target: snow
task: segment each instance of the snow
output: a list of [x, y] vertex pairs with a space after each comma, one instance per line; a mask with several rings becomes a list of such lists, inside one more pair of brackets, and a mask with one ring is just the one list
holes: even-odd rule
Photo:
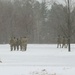
[[14, 51], [10, 51], [10, 45], [8, 44], [4, 44], [2, 45], [1, 43], [0, 48], [0, 61], [1, 59], [2, 63], [0, 63], [0, 75], [74, 75], [75, 73], [75, 44], [71, 44], [71, 53], [70, 51], [69, 53], [67, 48], [57, 48], [57, 45], [55, 44], [28, 44], [27, 49], [27, 51], [19, 51], [21, 50], [17, 51], [18, 50]]

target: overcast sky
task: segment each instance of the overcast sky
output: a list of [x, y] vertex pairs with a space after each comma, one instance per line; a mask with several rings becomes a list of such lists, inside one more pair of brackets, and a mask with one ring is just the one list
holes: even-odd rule
[[[45, 0], [48, 1], [53, 1], [51, 2], [56, 1], [60, 3], [60, 4], [64, 4], [64, 0]], [[43, 0], [38, 0], [40, 2]]]

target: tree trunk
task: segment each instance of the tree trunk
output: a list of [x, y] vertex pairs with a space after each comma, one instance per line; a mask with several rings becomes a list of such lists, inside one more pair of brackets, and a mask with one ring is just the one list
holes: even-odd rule
[[68, 51], [70, 52], [71, 51], [70, 46], [70, 39], [71, 33], [70, 35], [71, 29], [70, 18], [70, 7], [69, 0], [68, 1]]

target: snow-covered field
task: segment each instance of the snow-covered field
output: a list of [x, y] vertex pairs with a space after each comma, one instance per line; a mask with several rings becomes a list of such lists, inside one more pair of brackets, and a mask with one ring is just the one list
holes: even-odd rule
[[27, 51], [19, 51], [21, 50], [17, 51], [18, 50], [14, 51], [10, 51], [10, 46], [7, 44], [3, 44], [5, 45], [0, 45], [0, 61], [1, 59], [2, 63], [0, 63], [0, 75], [75, 75], [75, 44], [72, 44], [71, 47], [71, 53], [70, 51], [69, 53], [67, 48], [57, 48], [57, 45], [55, 44], [28, 44], [27, 49]]

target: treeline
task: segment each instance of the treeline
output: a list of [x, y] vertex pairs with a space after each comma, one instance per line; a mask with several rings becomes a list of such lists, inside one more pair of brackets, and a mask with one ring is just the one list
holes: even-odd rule
[[[29, 43], [56, 43], [57, 37], [57, 35], [61, 34], [62, 35], [66, 35], [67, 34], [66, 30], [67, 32], [67, 28], [66, 25], [67, 27], [66, 19], [67, 21], [66, 10], [67, 12], [66, 6], [64, 6], [60, 4], [54, 3], [51, 5], [46, 2], [46, 0], [43, 0], [40, 2], [36, 0], [0, 0], [0, 43], [9, 43], [9, 39], [12, 37], [21, 37], [25, 36], [28, 37]], [[72, 26], [73, 30], [72, 32], [74, 33], [75, 29], [74, 31], [74, 24], [75, 20], [74, 22], [75, 16], [74, 18], [75, 13], [75, 9], [73, 9], [71, 14], [72, 18]], [[74, 40], [74, 34], [71, 35], [73, 35], [72, 37], [73, 42]], [[66, 31], [66, 34], [65, 33]]]

